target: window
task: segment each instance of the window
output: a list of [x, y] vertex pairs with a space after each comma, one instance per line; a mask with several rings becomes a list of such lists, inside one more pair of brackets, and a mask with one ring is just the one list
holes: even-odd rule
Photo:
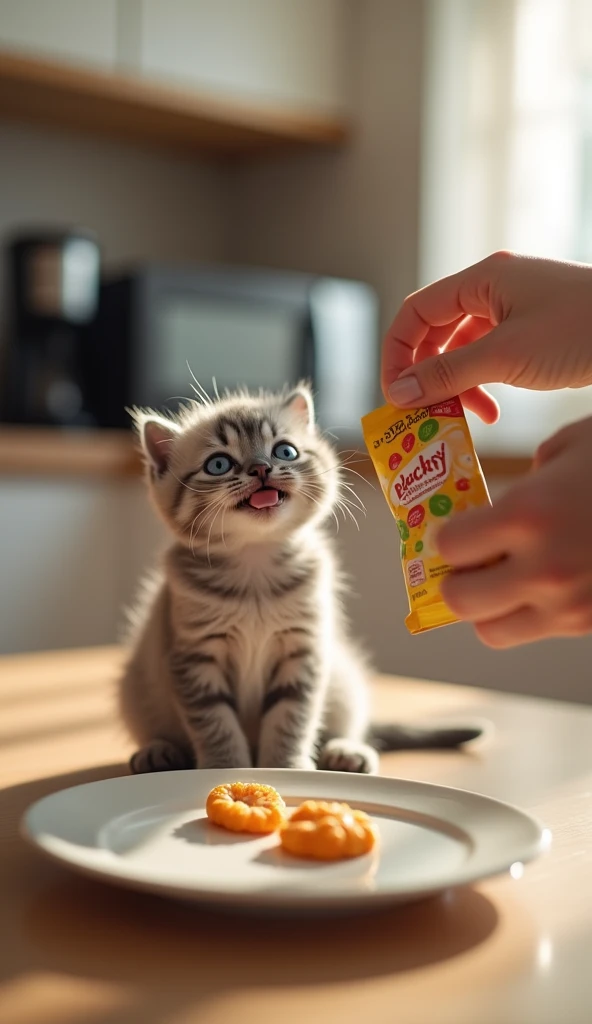
[[[502, 247], [553, 258], [592, 261], [592, 3], [588, 0], [428, 0], [427, 25], [420, 279], [422, 284], [463, 267]], [[472, 417], [474, 435], [480, 451], [530, 454], [539, 442], [567, 422], [592, 413], [592, 389], [542, 394], [496, 386], [492, 388], [502, 404], [502, 419], [495, 427], [484, 427]]]

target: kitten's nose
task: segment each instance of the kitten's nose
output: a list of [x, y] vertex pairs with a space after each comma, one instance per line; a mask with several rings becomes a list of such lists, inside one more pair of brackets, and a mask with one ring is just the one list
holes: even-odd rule
[[259, 476], [262, 481], [266, 479], [272, 468], [271, 462], [264, 458], [254, 458], [247, 468], [248, 475], [255, 476]]

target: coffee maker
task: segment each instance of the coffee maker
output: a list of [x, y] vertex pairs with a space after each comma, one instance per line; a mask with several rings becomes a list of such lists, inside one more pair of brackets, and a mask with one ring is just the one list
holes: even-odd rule
[[74, 230], [43, 232], [16, 237], [6, 246], [7, 318], [0, 368], [0, 419], [8, 423], [47, 426], [92, 426], [94, 421], [86, 401], [89, 368], [88, 353], [90, 334], [98, 310], [101, 256], [97, 240], [90, 232]]

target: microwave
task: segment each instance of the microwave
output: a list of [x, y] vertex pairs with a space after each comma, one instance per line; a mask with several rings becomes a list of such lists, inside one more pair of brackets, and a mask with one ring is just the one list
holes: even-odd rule
[[98, 427], [117, 428], [130, 426], [126, 408], [136, 405], [172, 411], [192, 395], [193, 375], [209, 394], [239, 387], [276, 390], [308, 378], [314, 388], [318, 421], [322, 428], [343, 436], [359, 435], [361, 417], [378, 401], [378, 305], [375, 292], [366, 283], [283, 271], [217, 266], [187, 268], [149, 266], [134, 269], [101, 285], [98, 312], [87, 351], [85, 388], [87, 404]]

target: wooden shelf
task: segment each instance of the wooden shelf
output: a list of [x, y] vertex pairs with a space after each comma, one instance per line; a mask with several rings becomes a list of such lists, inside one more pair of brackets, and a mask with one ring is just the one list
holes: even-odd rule
[[350, 134], [346, 119], [221, 100], [179, 88], [162, 85], [129, 75], [105, 72], [0, 52], [0, 118], [25, 120], [66, 129], [191, 153], [205, 153], [211, 156], [236, 157], [303, 147], [336, 147], [344, 143]]
[[137, 477], [141, 472], [141, 461], [138, 449], [131, 434], [124, 431], [108, 430], [79, 430], [65, 431], [54, 429], [0, 426], [0, 477], [48, 477], [52, 478], [83, 477], [96, 479]]
[[[131, 432], [111, 430], [65, 430], [4, 426], [0, 425], [0, 476], [39, 477], [54, 477], [128, 478], [140, 476], [142, 468], [138, 447]], [[486, 456], [481, 461], [486, 478], [514, 477], [525, 474], [530, 468], [531, 460], [521, 456]], [[371, 461], [361, 452], [352, 467], [366, 479], [375, 483], [376, 477]]]

